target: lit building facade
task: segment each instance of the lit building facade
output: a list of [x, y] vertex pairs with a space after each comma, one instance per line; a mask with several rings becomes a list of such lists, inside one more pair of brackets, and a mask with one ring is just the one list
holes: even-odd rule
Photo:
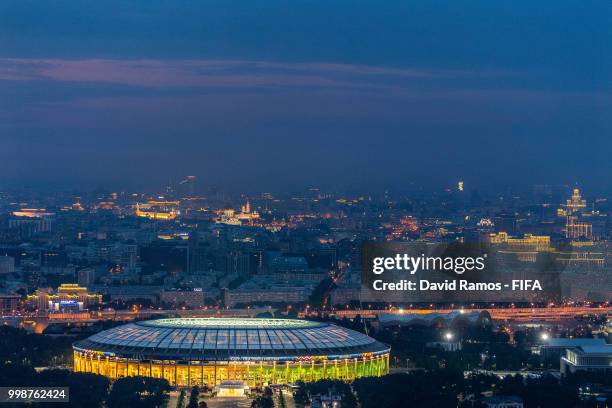
[[216, 211], [217, 215], [215, 222], [220, 224], [235, 225], [252, 225], [261, 217], [257, 211], [251, 209], [250, 201], [247, 201], [246, 204], [241, 207], [241, 212], [237, 212], [232, 208]]
[[587, 205], [586, 200], [583, 199], [580, 191], [578, 188], [574, 188], [571, 198], [567, 200], [565, 204], [558, 211], [558, 215], [566, 217], [565, 234], [566, 238], [571, 239], [593, 239], [593, 233], [592, 224], [581, 220], [586, 209]]
[[180, 386], [205, 385], [214, 386], [226, 381], [241, 381], [250, 386], [293, 383], [299, 380], [308, 382], [323, 379], [337, 379], [349, 381], [361, 377], [386, 375], [389, 370], [389, 347], [361, 333], [327, 323], [284, 319], [196, 318], [164, 319], [132, 323], [101, 332], [74, 344], [74, 371], [96, 373], [113, 379], [137, 375], [166, 379], [173, 385]]
[[525, 262], [535, 262], [537, 258], [538, 253], [548, 251], [552, 251], [550, 236], [541, 236], [530, 234], [525, 234], [522, 238], [510, 237], [507, 232], [501, 232], [497, 233], [490, 233], [486, 239], [491, 245], [500, 245], [503, 249], [499, 252], [506, 253], [512, 253], [516, 255], [518, 260]]
[[76, 284], [63, 284], [58, 287], [57, 291], [53, 293], [48, 289], [38, 289], [35, 294], [27, 296], [27, 301], [30, 307], [34, 307], [39, 311], [60, 311], [65, 310], [78, 311], [86, 309], [90, 305], [98, 304], [102, 302], [102, 296], [99, 294], [93, 294], [88, 292], [87, 288]]
[[25, 208], [18, 211], [12, 212], [12, 216], [9, 220], [8, 226], [12, 229], [19, 229], [23, 236], [30, 236], [34, 234], [47, 232], [51, 231], [55, 218], [55, 213], [49, 212], [44, 209], [29, 208]]
[[577, 371], [590, 371], [608, 374], [612, 374], [612, 345], [605, 344], [593, 346], [587, 345], [583, 345], [573, 348], [567, 349], [565, 356], [561, 358], [561, 372], [565, 374], [569, 373], [574, 373]]
[[180, 213], [178, 209], [180, 202], [150, 201], [145, 204], [136, 203], [135, 210], [135, 215], [138, 217], [160, 220], [175, 220]]

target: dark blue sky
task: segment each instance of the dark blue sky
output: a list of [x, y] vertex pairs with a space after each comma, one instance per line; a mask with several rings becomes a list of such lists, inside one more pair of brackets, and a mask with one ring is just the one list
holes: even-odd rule
[[408, 185], [446, 186], [461, 178], [482, 189], [518, 184], [579, 182], [594, 189], [609, 190], [612, 186], [612, 3], [608, 1], [300, 1], [153, 1], [3, 0], [0, 11], [0, 184], [24, 183], [154, 185], [182, 175], [196, 174], [203, 184], [239, 188], [281, 189], [323, 184], [338, 187], [404, 187]]

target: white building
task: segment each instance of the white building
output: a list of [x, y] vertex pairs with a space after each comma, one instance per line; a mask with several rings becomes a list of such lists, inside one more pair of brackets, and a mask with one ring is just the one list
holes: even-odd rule
[[524, 408], [523, 399], [517, 396], [503, 396], [494, 396], [485, 398], [481, 401], [489, 408]]
[[569, 372], [573, 373], [577, 371], [599, 371], [612, 374], [612, 345], [606, 344], [607, 345], [594, 346], [586, 345], [580, 346], [566, 350], [565, 356], [561, 358], [561, 373], [565, 374]]
[[314, 396], [311, 400], [311, 408], [341, 408], [341, 399], [340, 395], [333, 393], [329, 392], [326, 394], [318, 395]]
[[567, 349], [583, 346], [606, 346], [606, 340], [602, 338], [551, 338], [547, 340], [540, 346], [539, 351], [541, 356], [546, 359], [553, 359], [557, 361], [565, 355]]
[[250, 388], [242, 381], [227, 380], [223, 381], [214, 388], [217, 397], [245, 397], [249, 392]]
[[462, 350], [462, 346], [461, 342], [457, 341], [439, 341], [437, 342], [428, 342], [426, 343], [426, 347], [431, 348], [436, 348], [444, 350], [446, 352], [453, 352]]

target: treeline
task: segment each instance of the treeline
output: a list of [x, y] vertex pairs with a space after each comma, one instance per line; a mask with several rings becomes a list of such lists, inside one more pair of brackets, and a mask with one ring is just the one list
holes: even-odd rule
[[72, 363], [72, 343], [76, 340], [73, 338], [61, 337], [55, 338], [39, 334], [30, 334], [24, 330], [7, 326], [0, 326], [0, 362], [7, 363], [18, 364], [26, 366], [54, 366]]
[[561, 381], [551, 376], [525, 380], [519, 376], [501, 378], [491, 375], [475, 375], [465, 378], [462, 372], [450, 370], [420, 371], [405, 374], [395, 374], [377, 378], [372, 377], [357, 379], [351, 384], [338, 381], [324, 380], [313, 383], [299, 383], [294, 395], [296, 403], [305, 404], [309, 402], [310, 397], [331, 392], [342, 396], [342, 407], [354, 408], [358, 406], [362, 408], [402, 408], [406, 407], [417, 408], [472, 408], [481, 407], [479, 402], [483, 392], [492, 392], [497, 395], [512, 395], [522, 397], [526, 407], [554, 408], [596, 407], [595, 401], [580, 401], [578, 387], [587, 383], [596, 383], [604, 385], [612, 385], [612, 376], [582, 372], [562, 378]]
[[[516, 332], [516, 343], [511, 343], [508, 334], [502, 331], [495, 331], [491, 327], [469, 326], [450, 329], [424, 325], [394, 326], [374, 328], [368, 321], [358, 316], [354, 320], [323, 317], [313, 318], [319, 321], [330, 321], [338, 325], [367, 334], [382, 342], [391, 346], [391, 365], [395, 367], [420, 368], [429, 370], [446, 369], [461, 371], [468, 371], [476, 369], [499, 370], [518, 370], [528, 368], [540, 368], [542, 363], [539, 356], [532, 354], [529, 347], [538, 331], [526, 333], [522, 332]], [[462, 350], [451, 352], [436, 348], [428, 347], [426, 343], [441, 341], [446, 331], [451, 331], [456, 340], [462, 342]]]
[[[75, 373], [67, 370], [51, 369], [38, 372], [30, 367], [12, 364], [0, 365], [0, 386], [15, 387], [69, 387], [69, 403], [59, 402], [30, 403], [27, 407], [46, 408], [56, 407], [61, 408], [153, 408], [166, 406], [171, 388], [167, 380], [144, 377], [128, 377], [116, 380], [112, 384], [108, 378], [99, 375], [86, 373]], [[7, 408], [23, 408], [23, 403], [9, 404], [1, 404]]]

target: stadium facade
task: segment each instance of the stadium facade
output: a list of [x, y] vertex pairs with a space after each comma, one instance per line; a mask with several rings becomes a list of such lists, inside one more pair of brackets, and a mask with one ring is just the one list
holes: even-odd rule
[[351, 380], [362, 377], [383, 375], [389, 372], [389, 347], [364, 334], [328, 323], [285, 319], [193, 318], [151, 320], [127, 324], [103, 331], [73, 344], [74, 358], [74, 371], [101, 374], [112, 379], [130, 376], [144, 376], [167, 379], [173, 386], [206, 385], [213, 386], [227, 380], [240, 380], [251, 386], [290, 383], [300, 380], [308, 382], [323, 379]]

